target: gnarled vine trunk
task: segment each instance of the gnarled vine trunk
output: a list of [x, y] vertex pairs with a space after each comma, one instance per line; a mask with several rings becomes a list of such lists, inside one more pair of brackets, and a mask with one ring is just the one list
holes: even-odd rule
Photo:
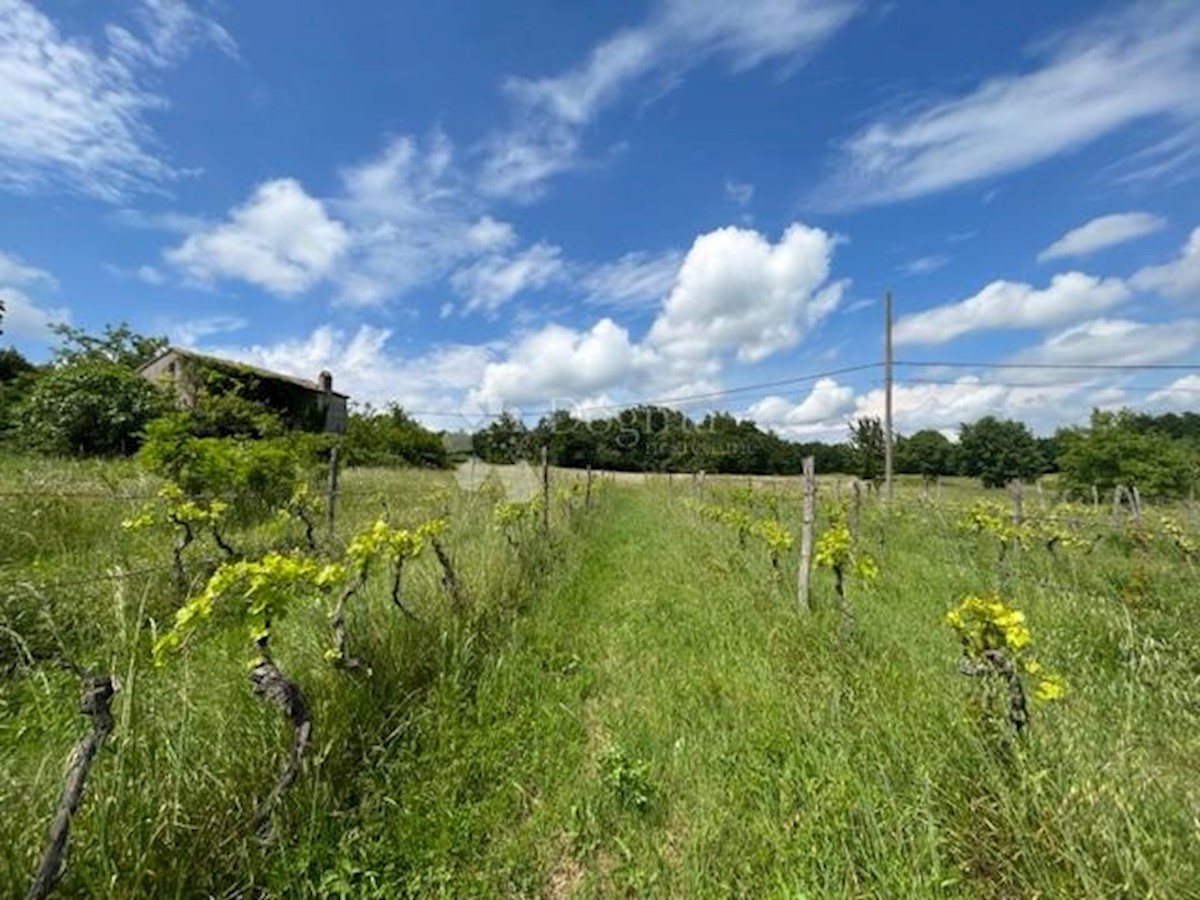
[[311, 720], [308, 704], [299, 686], [284, 675], [267, 654], [264, 647], [262, 660], [249, 672], [255, 693], [279, 707], [289, 719], [293, 729], [293, 739], [291, 751], [271, 791], [256, 810], [252, 822], [255, 832], [265, 840], [270, 836], [270, 817], [284, 794], [294, 782], [299, 772], [311, 733]]
[[109, 704], [117, 688], [112, 677], [85, 675], [85, 688], [81, 698], [81, 712], [92, 720], [92, 731], [76, 744], [68, 761], [63, 791], [49, 833], [49, 840], [34, 880], [26, 896], [27, 900], [40, 900], [48, 895], [60, 877], [72, 819], [81, 801], [86, 780], [94, 758], [113, 728], [114, 721]]

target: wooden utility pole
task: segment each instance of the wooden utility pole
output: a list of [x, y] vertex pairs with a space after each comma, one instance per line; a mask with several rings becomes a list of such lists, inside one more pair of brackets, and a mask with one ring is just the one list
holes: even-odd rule
[[810, 582], [811, 560], [813, 545], [813, 527], [815, 515], [815, 502], [816, 486], [814, 457], [808, 456], [802, 460], [803, 484], [803, 501], [800, 543], [800, 555], [798, 571], [798, 604], [802, 613], [811, 611], [810, 598]]
[[884, 311], [885, 315], [885, 500], [889, 505], [893, 498], [893, 457], [894, 453], [893, 426], [893, 351], [892, 328], [892, 294], [890, 290], [885, 293]]

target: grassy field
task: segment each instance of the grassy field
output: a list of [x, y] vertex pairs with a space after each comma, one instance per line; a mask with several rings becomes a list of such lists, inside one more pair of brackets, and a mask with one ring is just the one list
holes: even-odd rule
[[[800, 519], [796, 483], [710, 479], [698, 499], [687, 476], [611, 483], [591, 510], [555, 504], [551, 537], [509, 543], [493, 524], [493, 494], [461, 491], [448, 474], [348, 471], [339, 522], [342, 537], [382, 514], [403, 525], [449, 511], [448, 543], [472, 601], [468, 615], [452, 615], [432, 564], [422, 559], [408, 588], [421, 622], [401, 618], [375, 584], [354, 611], [349, 632], [375, 671], [366, 679], [324, 665], [327, 610], [297, 612], [275, 637], [281, 661], [310, 695], [315, 731], [311, 756], [277, 820], [277, 840], [263, 847], [248, 830], [250, 810], [272, 780], [287, 740], [284, 722], [251, 695], [238, 638], [198, 646], [159, 671], [150, 665], [148, 644], [179, 602], [168, 571], [135, 573], [169, 563], [169, 540], [121, 532], [119, 522], [153, 486], [128, 466], [40, 464], [0, 462], [0, 492], [90, 492], [94, 500], [7, 499], [0, 514], [0, 621], [7, 637], [0, 706], [0, 887], [19, 897], [33, 871], [60, 786], [62, 760], [87, 723], [77, 712], [78, 681], [48, 663], [61, 650], [121, 678], [114, 734], [96, 764], [75, 827], [62, 896], [631, 897], [1200, 897], [1200, 629], [1193, 562], [1160, 532], [1144, 545], [1083, 510], [1079, 530], [1100, 539], [1092, 549], [1030, 547], [998, 568], [996, 541], [958, 528], [959, 508], [982, 493], [954, 483], [938, 505], [905, 484], [890, 515], [865, 499], [857, 544], [880, 564], [876, 581], [849, 580], [853, 622], [837, 610], [828, 573], [814, 573], [814, 614], [797, 613], [793, 556], [776, 573], [764, 549], [699, 516], [688, 500], [738, 506], [792, 525]], [[1032, 722], [1018, 742], [981, 723], [944, 614], [963, 594], [997, 591], [1003, 578], [1006, 599], [1026, 613], [1039, 657], [1070, 682], [1062, 702], [1031, 707]], [[238, 536], [250, 548], [281, 539], [262, 527]], [[824, 481], [819, 529], [827, 528], [834, 483]], [[1037, 516], [1044, 501], [1029, 490], [1026, 511]]]

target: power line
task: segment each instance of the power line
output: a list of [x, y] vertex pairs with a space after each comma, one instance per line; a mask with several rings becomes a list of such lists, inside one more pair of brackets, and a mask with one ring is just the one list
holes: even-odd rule
[[1066, 363], [1001, 363], [929, 361], [897, 361], [893, 364], [898, 366], [987, 369], [1026, 369], [1071, 370], [1128, 371], [1200, 371], [1200, 364], [1124, 364], [1080, 363], [1076, 364]]
[[[660, 406], [679, 405], [727, 396], [800, 384], [816, 380], [880, 368], [883, 363], [876, 362], [825, 371], [768, 382], [763, 382], [726, 389], [690, 395], [661, 398], [643, 398], [619, 404], [596, 405], [571, 409], [561, 408], [538, 409], [518, 412], [523, 416], [545, 416], [564, 411], [576, 413], [632, 409], [641, 406]], [[455, 418], [469, 418], [474, 417], [497, 418], [514, 411], [488, 412], [405, 410], [407, 415]]]
[[[1036, 381], [1014, 382], [948, 380], [909, 378], [903, 380], [902, 384], [912, 384], [977, 387], [1030, 388], [1043, 388], [1052, 389], [1101, 387], [1095, 380], [1082, 382], [1058, 382]], [[1157, 386], [1139, 385], [1108, 385], [1118, 390], [1135, 392], [1192, 393], [1200, 393], [1200, 387]]]

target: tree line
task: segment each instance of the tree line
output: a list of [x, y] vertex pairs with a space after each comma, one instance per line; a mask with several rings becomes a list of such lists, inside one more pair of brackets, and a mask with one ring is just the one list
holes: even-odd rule
[[[696, 420], [678, 410], [648, 404], [629, 408], [605, 418], [583, 419], [559, 410], [531, 425], [506, 412], [472, 435], [432, 431], [394, 404], [382, 409], [359, 405], [350, 412], [346, 434], [339, 439], [344, 461], [351, 465], [399, 465], [444, 468], [469, 451], [490, 464], [537, 460], [544, 446], [553, 466], [647, 472], [705, 472], [739, 474], [796, 474], [805, 456], [814, 456], [818, 471], [845, 473], [873, 483], [883, 476], [885, 433], [879, 418], [863, 416], [849, 423], [846, 441], [791, 441], [727, 412], [711, 412]], [[142, 378], [136, 370], [167, 348], [166, 337], [140, 335], [122, 324], [95, 335], [67, 325], [54, 326], [59, 342], [49, 363], [36, 367], [14, 349], [0, 350], [0, 446], [56, 455], [101, 456], [135, 453], [147, 440], [215, 439], [301, 441], [279, 412], [255, 400], [245, 381], [214, 378], [187, 409], [179, 409], [173, 396]], [[1038, 438], [1023, 422], [989, 416], [959, 426], [955, 439], [930, 428], [894, 438], [894, 471], [927, 479], [956, 475], [977, 478], [989, 488], [1054, 472], [1063, 488], [1086, 497], [1093, 487], [1106, 491], [1118, 484], [1138, 487], [1144, 497], [1178, 497], [1193, 491], [1200, 474], [1200, 413], [1162, 413], [1095, 410], [1087, 425], [1060, 429], [1051, 436]], [[331, 439], [311, 436], [301, 442], [319, 452]]]
[[[873, 483], [884, 476], [886, 444], [884, 428], [878, 417], [861, 417], [849, 423], [845, 442], [794, 442], [727, 413], [709, 413], [696, 422], [678, 410], [641, 405], [607, 418], [584, 420], [558, 410], [531, 427], [507, 412], [473, 435], [473, 452], [484, 461], [499, 464], [536, 460], [544, 446], [553, 466], [647, 472], [705, 472], [735, 474], [796, 474], [804, 457], [813, 455], [818, 471], [844, 473]], [[1093, 487], [1107, 492], [1117, 484], [1136, 485], [1147, 498], [1187, 495], [1200, 477], [1200, 413], [1154, 415], [1127, 410], [1094, 412], [1086, 426], [1061, 428], [1050, 437], [1038, 437], [1021, 421], [987, 416], [959, 426], [955, 441], [940, 431], [928, 429], [894, 437], [894, 472], [932, 480], [946, 475], [978, 478], [985, 487], [1000, 487], [1015, 479], [1028, 480], [1054, 472], [1064, 489], [1086, 497]]]

